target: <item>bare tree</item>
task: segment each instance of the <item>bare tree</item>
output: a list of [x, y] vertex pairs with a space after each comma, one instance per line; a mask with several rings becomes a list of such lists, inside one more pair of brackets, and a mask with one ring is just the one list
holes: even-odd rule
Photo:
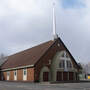
[[86, 77], [84, 78], [87, 79], [87, 75], [90, 74], [90, 62], [86, 63], [88, 64], [82, 63], [81, 62], [82, 68], [82, 75]]
[[6, 57], [5, 56], [2, 52], [0, 55], [0, 60], [2, 60]]
[[0, 65], [1, 65], [7, 60], [7, 56], [5, 54], [1, 53], [0, 56]]

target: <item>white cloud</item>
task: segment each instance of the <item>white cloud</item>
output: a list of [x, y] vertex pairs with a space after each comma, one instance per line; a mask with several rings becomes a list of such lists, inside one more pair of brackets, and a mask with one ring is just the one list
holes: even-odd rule
[[[52, 39], [52, 0], [1, 0], [0, 3], [0, 48], [1, 52], [5, 52], [9, 54], [11, 54], [22, 50], [45, 41]], [[57, 0], [56, 3], [56, 11], [57, 27], [57, 31], [59, 35], [77, 60], [80, 59], [80, 61], [85, 60], [89, 61], [90, 55], [89, 56], [90, 40], [90, 0], [81, 0], [86, 6], [83, 8], [67, 8], [69, 9], [62, 8], [61, 4], [59, 0]]]

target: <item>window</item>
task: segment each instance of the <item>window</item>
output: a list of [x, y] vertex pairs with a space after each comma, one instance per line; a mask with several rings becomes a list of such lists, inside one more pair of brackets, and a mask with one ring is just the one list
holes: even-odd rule
[[26, 75], [26, 69], [24, 69], [24, 75]]
[[60, 60], [59, 67], [62, 68], [66, 70], [72, 68], [72, 65], [71, 60], [69, 55], [66, 51], [62, 51], [61, 53]]
[[64, 53], [62, 53], [61, 57], [64, 57]]
[[59, 64], [59, 66], [60, 68], [64, 68], [65, 67], [64, 60], [61, 60]]
[[11, 75], [10, 74], [10, 72], [7, 72], [7, 76]]
[[68, 54], [66, 52], [66, 58], [69, 58]]
[[70, 61], [67, 61], [67, 68], [72, 68], [72, 65]]
[[69, 56], [68, 53], [65, 51], [63, 51], [61, 55], [61, 57], [67, 58], [68, 60]]
[[17, 75], [17, 71], [14, 71], [14, 75], [16, 76]]

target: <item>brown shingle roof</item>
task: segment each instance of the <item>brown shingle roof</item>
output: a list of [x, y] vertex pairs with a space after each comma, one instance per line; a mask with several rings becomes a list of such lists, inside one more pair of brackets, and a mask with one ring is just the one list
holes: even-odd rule
[[49, 46], [50, 48], [55, 41], [51, 41], [53, 40], [49, 41], [45, 43], [39, 45], [26, 50], [13, 55], [9, 56], [6, 62], [2, 65], [2, 69], [14, 68], [17, 67], [30, 65], [34, 65], [41, 57], [49, 48]]

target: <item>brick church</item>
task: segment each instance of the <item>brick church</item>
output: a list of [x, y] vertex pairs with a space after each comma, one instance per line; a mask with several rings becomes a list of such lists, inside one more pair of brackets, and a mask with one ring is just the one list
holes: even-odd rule
[[47, 42], [41, 44], [31, 48], [15, 54], [14, 55], [8, 56], [7, 60], [2, 64], [0, 72], [0, 78], [1, 80], [12, 81], [22, 81], [39, 82], [51, 82], [68, 81], [75, 81], [79, 80], [79, 72], [81, 68], [80, 67], [72, 55], [64, 44], [62, 40], [60, 39], [56, 33], [55, 18], [54, 11], [54, 7], [53, 9], [53, 40], [51, 40]]
[[14, 81], [29, 81], [34, 82], [38, 81], [43, 82], [48, 81], [52, 82], [59, 81], [72, 81], [79, 80], [78, 74], [79, 74], [80, 67], [79, 66], [69, 51], [64, 44], [60, 38], [57, 38], [57, 39], [49, 41], [34, 47], [21, 52], [15, 54], [8, 57], [7, 61], [2, 65], [1, 70], [1, 80]]

